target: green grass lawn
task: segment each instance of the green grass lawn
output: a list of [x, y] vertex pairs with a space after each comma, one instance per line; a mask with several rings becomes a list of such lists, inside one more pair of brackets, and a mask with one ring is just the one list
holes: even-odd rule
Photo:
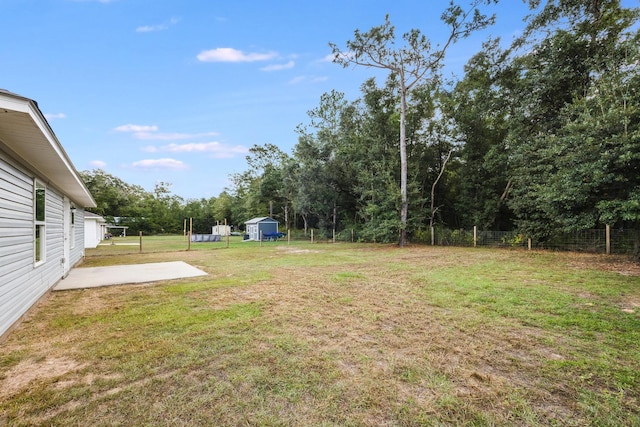
[[461, 248], [445, 248], [291, 242], [243, 242], [195, 243], [188, 252], [183, 237], [144, 238], [142, 254], [137, 247], [110, 245], [88, 251], [83, 267], [182, 260], [208, 272], [209, 276], [149, 284], [56, 292], [38, 306], [0, 347], [0, 425], [167, 425], [171, 426], [250, 425], [322, 426], [441, 425], [525, 425], [529, 426], [640, 425], [640, 267], [618, 258], [597, 255]]

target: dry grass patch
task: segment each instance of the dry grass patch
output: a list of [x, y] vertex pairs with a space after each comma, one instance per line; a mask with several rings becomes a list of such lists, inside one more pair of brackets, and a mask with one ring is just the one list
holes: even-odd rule
[[0, 398], [6, 398], [26, 388], [35, 380], [42, 381], [47, 381], [61, 377], [71, 372], [77, 371], [83, 367], [76, 361], [66, 358], [47, 357], [45, 358], [21, 360], [17, 365], [13, 366], [4, 373], [3, 387], [0, 390]]

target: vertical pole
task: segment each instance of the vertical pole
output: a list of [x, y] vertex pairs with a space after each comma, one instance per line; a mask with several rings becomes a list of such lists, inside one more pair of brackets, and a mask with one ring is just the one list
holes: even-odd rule
[[353, 244], [354, 240], [354, 230], [352, 227], [351, 234], [351, 241]]
[[259, 235], [260, 246], [262, 246], [263, 236], [263, 232], [264, 231], [260, 230]]
[[183, 240], [186, 239], [187, 235], [187, 225], [186, 227], [187, 221], [185, 217], [183, 225]]
[[314, 243], [314, 231], [315, 230], [311, 229], [311, 243]]
[[142, 231], [139, 231], [139, 252], [142, 253], [142, 233], [143, 235]]
[[431, 231], [431, 245], [434, 246], [435, 244], [435, 230], [433, 226], [432, 225], [430, 229]]
[[224, 228], [226, 236], [226, 247], [229, 248], [230, 234], [230, 233], [227, 229], [227, 220], [225, 217], [224, 224]]
[[288, 208], [288, 202], [285, 206], [285, 222], [287, 233], [288, 236], [289, 232], [288, 234], [289, 229], [289, 225]]
[[531, 251], [532, 247], [532, 239], [530, 238], [528, 238], [528, 250]]
[[191, 246], [192, 234], [192, 218], [190, 218], [189, 222], [188, 239], [188, 246], [187, 250], [190, 251]]
[[474, 248], [477, 247], [477, 226], [474, 226], [473, 231], [473, 244]]
[[333, 243], [335, 243], [335, 239], [337, 220], [337, 207], [334, 202], [333, 217], [333, 235], [332, 233], [333, 238], [332, 239]]
[[290, 245], [290, 230], [291, 229], [287, 228], [287, 244]]
[[606, 254], [609, 255], [610, 255], [611, 251], [611, 241], [610, 226], [608, 223], [606, 226]]

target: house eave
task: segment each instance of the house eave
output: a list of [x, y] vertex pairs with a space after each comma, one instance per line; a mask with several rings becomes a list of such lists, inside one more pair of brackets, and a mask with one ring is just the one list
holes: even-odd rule
[[47, 121], [34, 100], [9, 92], [0, 89], [0, 143], [6, 147], [14, 156], [38, 174], [40, 178], [59, 189], [80, 207], [95, 207], [96, 203]]

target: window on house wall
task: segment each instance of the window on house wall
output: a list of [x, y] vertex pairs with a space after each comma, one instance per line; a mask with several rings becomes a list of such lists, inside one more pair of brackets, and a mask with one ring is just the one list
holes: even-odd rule
[[44, 262], [45, 258], [46, 237], [45, 228], [45, 214], [46, 192], [46, 188], [44, 184], [36, 180], [34, 184], [34, 224], [35, 246], [34, 244], [35, 261], [36, 265]]

